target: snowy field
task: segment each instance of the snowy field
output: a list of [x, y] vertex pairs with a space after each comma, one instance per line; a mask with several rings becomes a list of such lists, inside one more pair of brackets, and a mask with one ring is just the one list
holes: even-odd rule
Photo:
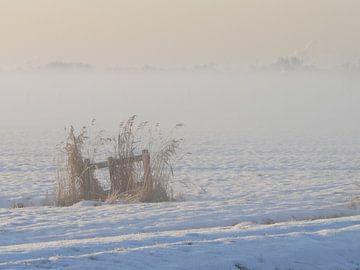
[[[7, 210], [0, 211], [2, 221], [0, 255], [0, 269], [359, 269], [360, 216], [299, 222], [295, 221], [266, 225], [244, 222], [226, 226], [229, 221], [224, 210], [220, 214], [209, 213], [209, 206], [205, 203], [186, 202], [161, 205], [137, 205], [85, 206], [81, 204], [65, 209], [42, 208]], [[233, 214], [231, 219], [235, 221], [237, 215]]]
[[[192, 150], [191, 154], [186, 155], [176, 167], [173, 188], [183, 200], [176, 202], [153, 204], [127, 204], [94, 206], [90, 201], [66, 208], [40, 207], [46, 192], [52, 190], [54, 171], [52, 160], [57, 137], [56, 132], [14, 129], [2, 135], [1, 180], [1, 202], [3, 207], [9, 207], [19, 201], [30, 207], [19, 209], [6, 208], [0, 209], [0, 269], [217, 269], [235, 269], [242, 266], [252, 269], [358, 269], [360, 265], [360, 209], [351, 208], [351, 199], [359, 194], [355, 184], [360, 177], [360, 172], [356, 165], [360, 163], [360, 144], [329, 141], [312, 143], [276, 140], [269, 144], [259, 139], [208, 140], [196, 138], [192, 144], [188, 142], [185, 150]], [[16, 145], [11, 145], [11, 140], [20, 134], [25, 137], [16, 140]]]
[[[300, 269], [334, 269], [353, 270], [360, 269], [360, 207], [353, 203], [360, 194], [360, 187], [355, 184], [360, 182], [360, 135], [353, 122], [358, 119], [359, 92], [355, 96], [353, 91], [359, 83], [347, 85], [348, 99], [339, 100], [337, 88], [346, 79], [335, 81], [305, 81], [304, 85], [312, 87], [302, 97], [295, 88], [294, 95], [302, 101], [311, 101], [309, 93], [319, 86], [323, 87], [313, 96], [322, 97], [327, 87], [334, 87], [319, 105], [323, 110], [315, 117], [316, 103], [308, 105], [303, 119], [297, 118], [303, 105], [292, 100], [293, 95], [285, 96], [281, 89], [274, 96], [260, 89], [269, 82], [263, 82], [253, 87], [254, 96], [250, 92], [238, 92], [238, 103], [222, 96], [205, 98], [206, 105], [200, 105], [203, 92], [189, 92], [187, 97], [182, 94], [177, 99], [166, 93], [164, 98], [169, 102], [159, 110], [169, 109], [189, 97], [190, 104], [184, 106], [184, 118], [189, 127], [183, 135], [185, 139], [183, 153], [187, 153], [176, 165], [172, 187], [179, 200], [175, 202], [152, 204], [120, 204], [112, 205], [84, 202], [65, 208], [46, 207], [42, 205], [46, 192], [52, 194], [55, 169], [55, 146], [65, 137], [60, 123], [54, 128], [39, 122], [39, 127], [11, 127], [4, 125], [0, 130], [0, 269], [255, 269]], [[205, 116], [195, 110], [197, 104], [208, 113], [212, 111], [216, 102], [227, 104], [222, 110], [223, 122], [230, 121], [238, 130], [213, 129], [208, 122], [200, 120]], [[235, 94], [236, 90], [228, 88], [227, 80], [223, 79], [209, 80], [208, 85], [213, 87], [212, 94]], [[302, 125], [302, 132], [292, 131], [291, 120], [281, 118], [286, 108], [288, 113]], [[276, 132], [264, 132], [267, 126], [286, 126], [290, 129]], [[6, 87], [25, 88], [26, 82], [21, 87], [16, 80], [7, 79]], [[49, 81], [37, 81], [32, 87], [49, 87]], [[35, 97], [39, 90], [30, 90], [29, 103], [35, 102]], [[245, 122], [245, 118], [255, 119], [262, 129]], [[92, 105], [99, 97], [93, 93], [87, 102]], [[193, 78], [179, 83], [185, 88], [193, 82]], [[255, 100], [252, 107], [240, 108], [250, 100]], [[173, 112], [166, 116], [178, 120], [179, 114]], [[214, 122], [221, 120], [215, 111], [211, 116]], [[278, 98], [281, 108], [270, 109]], [[25, 208], [12, 208], [18, 202], [25, 204]], [[224, 87], [226, 93], [215, 91], [216, 87]], [[192, 128], [206, 124], [201, 132]], [[260, 102], [255, 102], [260, 94], [266, 97]], [[3, 96], [10, 102], [16, 95]], [[68, 100], [66, 95], [59, 97], [59, 101]], [[250, 116], [239, 116], [246, 110]], [[250, 112], [265, 110], [257, 115]], [[26, 105], [25, 100], [19, 99], [20, 104]], [[98, 88], [104, 81], [100, 81], [94, 88]], [[165, 87], [174, 83], [168, 80]], [[148, 118], [158, 118], [155, 113]], [[337, 113], [329, 114], [336, 107]], [[318, 129], [306, 128], [307, 124]], [[195, 87], [202, 86], [198, 80]], [[128, 99], [133, 99], [129, 90]], [[32, 115], [23, 115], [25, 120]], [[150, 78], [150, 85], [156, 84]], [[163, 93], [161, 89], [152, 92]], [[273, 118], [279, 121], [268, 122]]]

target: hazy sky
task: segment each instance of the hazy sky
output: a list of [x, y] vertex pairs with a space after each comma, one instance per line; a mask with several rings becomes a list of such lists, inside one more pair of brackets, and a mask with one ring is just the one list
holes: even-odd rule
[[85, 62], [101, 65], [114, 65], [125, 66], [151, 64], [165, 66], [183, 66], [213, 62], [222, 65], [238, 65], [272, 61], [279, 56], [298, 54], [303, 55], [311, 61], [321, 63], [338, 63], [360, 58], [360, 0], [354, 0], [170, 0], [48, 0], [0, 0], [0, 66], [21, 65], [28, 63], [44, 63], [55, 60]]

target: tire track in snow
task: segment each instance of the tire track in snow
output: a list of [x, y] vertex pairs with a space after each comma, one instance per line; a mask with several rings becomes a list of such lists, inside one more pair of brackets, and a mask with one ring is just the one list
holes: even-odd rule
[[330, 238], [334, 235], [350, 233], [356, 231], [360, 231], [360, 217], [344, 223], [334, 218], [333, 223], [338, 223], [338, 226], [334, 226], [330, 220], [282, 223], [270, 225], [240, 224], [229, 227], [219, 227], [195, 229], [166, 231], [154, 233], [143, 233], [133, 234], [111, 237], [102, 237], [64, 240], [0, 246], [0, 269], [12, 269], [15, 267], [25, 267], [31, 265], [35, 267], [44, 268], [54, 263], [58, 264], [65, 261], [86, 259], [95, 260], [100, 256], [129, 253], [141, 253], [145, 251], [182, 249], [197, 248], [203, 248], [207, 246], [218, 245], [221, 247], [228, 245], [242, 246], [269, 240], [274, 241], [283, 241], [286, 239], [307, 239], [307, 241], [320, 241], [325, 238]]

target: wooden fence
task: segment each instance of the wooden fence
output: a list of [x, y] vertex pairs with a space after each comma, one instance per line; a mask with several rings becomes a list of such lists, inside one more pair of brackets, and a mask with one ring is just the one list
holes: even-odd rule
[[93, 189], [92, 181], [92, 177], [94, 173], [94, 170], [99, 169], [108, 168], [110, 177], [111, 187], [110, 191], [121, 191], [119, 192], [125, 191], [124, 183], [121, 183], [121, 181], [128, 181], [128, 179], [119, 179], [116, 174], [116, 167], [120, 165], [131, 163], [137, 163], [142, 162], [144, 174], [143, 179], [143, 183], [147, 183], [151, 182], [150, 157], [149, 150], [142, 150], [142, 155], [135, 155], [131, 157], [121, 158], [117, 158], [109, 157], [106, 161], [94, 163], [91, 163], [89, 159], [84, 159], [85, 165], [84, 179], [83, 188], [83, 196], [85, 200], [93, 199], [91, 195], [97, 193]]

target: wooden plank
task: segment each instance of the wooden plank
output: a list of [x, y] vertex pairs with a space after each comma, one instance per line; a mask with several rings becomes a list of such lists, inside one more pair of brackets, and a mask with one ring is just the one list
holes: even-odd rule
[[96, 169], [100, 169], [108, 167], [108, 161], [103, 161], [105, 162], [99, 162], [91, 164], [91, 167], [94, 167]]
[[143, 150], [142, 153], [142, 157], [144, 173], [144, 184], [150, 188], [152, 188], [153, 183], [152, 182], [151, 172], [150, 161], [150, 155], [148, 151], [149, 150]]
[[85, 200], [89, 200], [91, 195], [90, 193], [91, 185], [91, 171], [90, 160], [88, 159], [86, 159], [84, 160], [85, 166], [84, 181], [83, 186], [84, 190], [84, 194], [83, 195]]
[[115, 164], [118, 164], [132, 162], [138, 162], [142, 161], [142, 155], [138, 155], [136, 156], [130, 157], [128, 158], [124, 158], [114, 159]]
[[114, 192], [115, 190], [115, 181], [114, 168], [115, 170], [114, 163], [114, 159], [112, 157], [108, 157], [108, 162], [107, 160], [109, 171], [110, 180], [111, 186], [111, 192]]
[[[142, 161], [142, 155], [137, 155], [132, 157], [126, 158], [121, 158], [117, 159], [113, 158], [112, 160], [113, 164], [118, 164], [130, 162], [138, 162]], [[99, 162], [91, 164], [89, 165], [95, 169], [100, 169], [109, 167], [109, 161], [107, 160], [108, 161]]]

